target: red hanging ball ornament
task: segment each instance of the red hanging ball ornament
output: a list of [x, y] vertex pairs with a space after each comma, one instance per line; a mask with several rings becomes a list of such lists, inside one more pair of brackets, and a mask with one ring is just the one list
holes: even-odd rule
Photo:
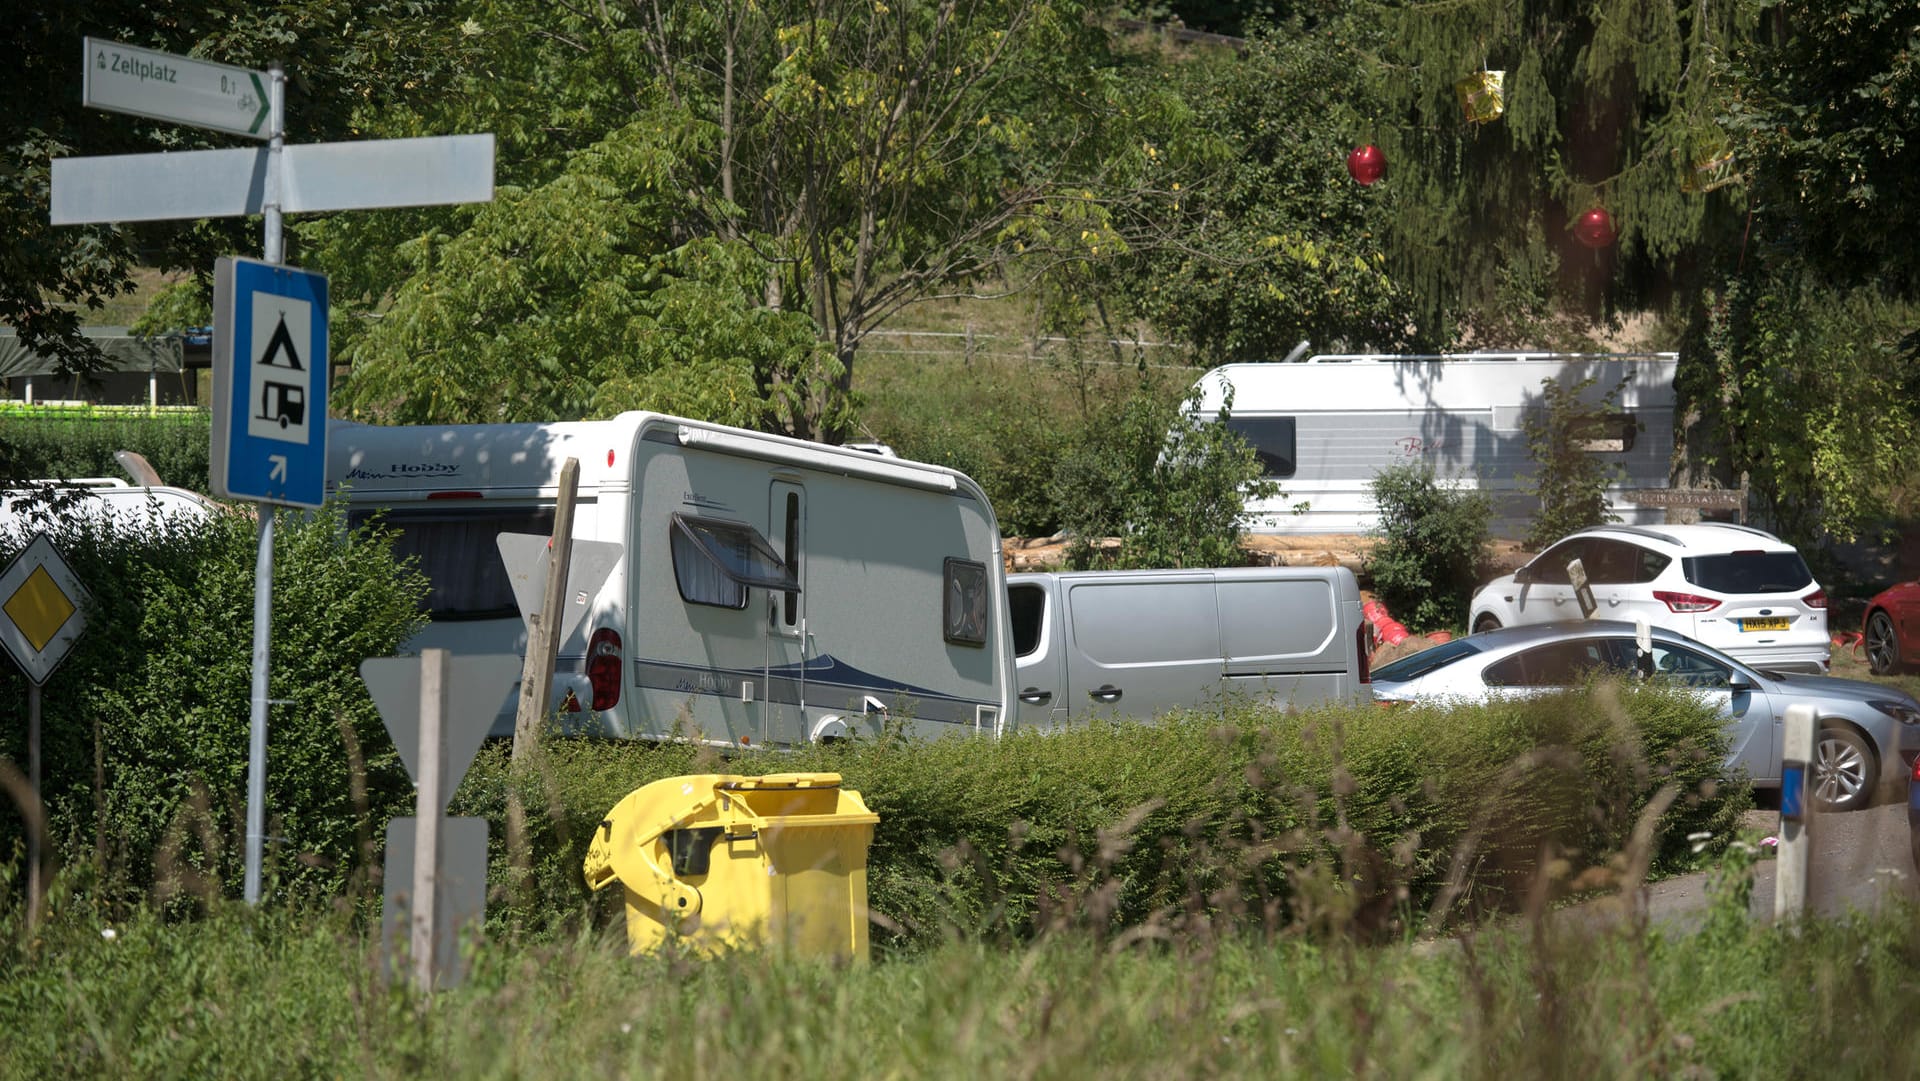
[[1603, 248], [1612, 245], [1616, 238], [1615, 228], [1609, 214], [1604, 208], [1594, 207], [1581, 215], [1576, 222], [1574, 232], [1576, 239], [1585, 246], [1595, 249]]
[[1384, 155], [1377, 146], [1369, 144], [1355, 149], [1347, 157], [1347, 168], [1352, 179], [1363, 186], [1369, 186], [1381, 179], [1385, 169]]

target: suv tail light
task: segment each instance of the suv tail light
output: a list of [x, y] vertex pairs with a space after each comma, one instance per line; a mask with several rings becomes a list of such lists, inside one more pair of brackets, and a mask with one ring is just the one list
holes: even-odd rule
[[622, 666], [621, 655], [621, 640], [617, 632], [609, 628], [602, 628], [595, 631], [590, 640], [587, 655], [587, 674], [592, 690], [591, 708], [596, 711], [609, 710], [618, 704], [621, 691]]
[[1828, 602], [1824, 589], [1817, 589], [1801, 599], [1809, 608], [1823, 610], [1827, 608]]
[[1358, 658], [1358, 665], [1359, 683], [1364, 684], [1370, 684], [1371, 680], [1369, 648], [1369, 641], [1371, 625], [1363, 621], [1356, 629], [1356, 654]]
[[1720, 601], [1713, 598], [1682, 592], [1655, 590], [1652, 597], [1667, 605], [1670, 611], [1677, 613], [1694, 613], [1708, 611], [1719, 606]]

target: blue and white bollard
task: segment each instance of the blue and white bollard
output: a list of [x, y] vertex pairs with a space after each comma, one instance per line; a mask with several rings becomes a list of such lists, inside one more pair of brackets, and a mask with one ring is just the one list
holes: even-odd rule
[[1799, 919], [1805, 913], [1812, 805], [1807, 783], [1812, 766], [1817, 719], [1814, 706], [1795, 703], [1787, 708], [1785, 716], [1780, 802], [1781, 806], [1777, 863], [1775, 920]]

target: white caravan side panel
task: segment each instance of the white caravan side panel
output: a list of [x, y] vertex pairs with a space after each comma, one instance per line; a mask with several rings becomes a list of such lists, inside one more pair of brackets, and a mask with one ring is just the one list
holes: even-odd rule
[[1521, 486], [1534, 469], [1524, 432], [1525, 416], [1543, 407], [1542, 381], [1550, 378], [1568, 387], [1593, 378], [1581, 399], [1595, 403], [1624, 379], [1616, 404], [1639, 427], [1591, 451], [1622, 471], [1621, 481], [1609, 489], [1610, 509], [1626, 523], [1661, 523], [1665, 512], [1626, 503], [1627, 490], [1669, 487], [1673, 445], [1673, 355], [1547, 355], [1407, 359], [1377, 358], [1222, 366], [1202, 376], [1200, 416], [1217, 416], [1231, 389], [1230, 424], [1261, 449], [1284, 493], [1280, 498], [1251, 506], [1249, 528], [1257, 532], [1366, 532], [1378, 523], [1369, 485], [1381, 469], [1420, 460], [1431, 464], [1439, 477], [1492, 494], [1496, 533], [1523, 529], [1535, 507]]

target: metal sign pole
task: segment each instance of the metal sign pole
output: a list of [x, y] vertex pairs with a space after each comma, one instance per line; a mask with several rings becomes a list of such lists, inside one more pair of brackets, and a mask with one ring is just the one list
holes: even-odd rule
[[[34, 801], [42, 804], [42, 756], [41, 751], [42, 703], [41, 684], [30, 680], [28, 694], [29, 716], [28, 742], [29, 782]], [[31, 820], [26, 822], [28, 873], [27, 926], [30, 930], [38, 925], [40, 903], [44, 886], [42, 879], [41, 829]]]
[[[249, 905], [260, 901], [264, 842], [265, 777], [267, 742], [274, 520], [276, 509], [272, 503], [259, 504], [256, 564], [248, 780], [247, 828], [243, 895]], [[285, 132], [284, 71], [278, 62], [270, 67], [270, 134], [267, 202], [264, 208], [265, 229], [263, 257], [274, 264], [285, 261], [281, 214], [281, 160]]]

